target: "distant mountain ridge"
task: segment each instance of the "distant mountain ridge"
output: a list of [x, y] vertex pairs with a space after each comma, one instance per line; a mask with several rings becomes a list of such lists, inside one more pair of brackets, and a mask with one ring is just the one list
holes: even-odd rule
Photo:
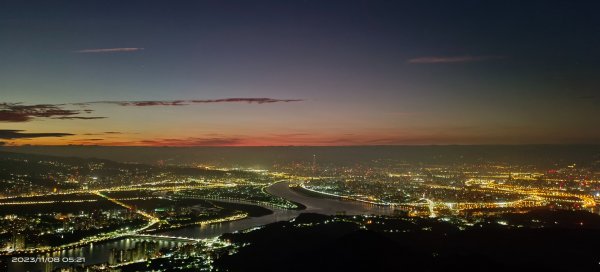
[[167, 163], [185, 163], [210, 162], [235, 166], [269, 166], [275, 163], [298, 162], [311, 162], [314, 154], [319, 163], [343, 163], [348, 164], [378, 160], [396, 160], [400, 162], [433, 164], [498, 162], [520, 164], [530, 164], [547, 167], [557, 163], [574, 163], [580, 165], [600, 164], [600, 145], [475, 145], [471, 146], [455, 145], [443, 146], [354, 146], [332, 147], [223, 147], [122, 147], [84, 146], [44, 146], [0, 147], [0, 151], [4, 151], [59, 156], [106, 159], [122, 162], [130, 162], [154, 164], [160, 161]]

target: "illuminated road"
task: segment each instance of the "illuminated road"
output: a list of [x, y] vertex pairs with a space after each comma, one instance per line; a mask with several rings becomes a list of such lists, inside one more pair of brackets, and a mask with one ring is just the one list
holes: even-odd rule
[[435, 218], [436, 216], [435, 209], [434, 211], [435, 204], [436, 203], [431, 200], [426, 198], [422, 198], [419, 200], [425, 200], [427, 202], [429, 209], [430, 214], [429, 217], [431, 218]]
[[147, 224], [140, 228], [132, 230], [121, 231], [117, 231], [96, 235], [97, 236], [88, 237], [76, 242], [70, 243], [55, 247], [44, 247], [30, 248], [25, 250], [17, 251], [13, 251], [12, 253], [22, 252], [27, 253], [32, 253], [54, 251], [78, 247], [92, 243], [94, 243], [134, 235], [145, 230], [149, 228], [160, 221], [160, 219], [154, 216], [144, 212], [136, 209], [120, 201], [107, 196], [97, 191], [90, 192], [95, 194], [112, 202], [125, 208], [133, 211], [141, 215], [149, 220]]
[[127, 209], [135, 212], [145, 217], [150, 220], [151, 223], [152, 221], [152, 225], [160, 221], [160, 219], [152, 215], [137, 209], [127, 204], [103, 194], [99, 191], [95, 191], [91, 192], [114, 203], [123, 207]]
[[[313, 197], [290, 189], [290, 185], [295, 183], [286, 181], [273, 184], [265, 188], [266, 193], [305, 205], [307, 210], [299, 211], [285, 211], [277, 212], [273, 215], [256, 218], [248, 218], [244, 213], [230, 218], [223, 218], [200, 223], [205, 225], [217, 223], [225, 223], [208, 233], [204, 234], [205, 229], [201, 235], [219, 235], [224, 232], [249, 228], [259, 226], [281, 220], [288, 220], [303, 212], [312, 212], [330, 215], [341, 214], [356, 215], [369, 214], [386, 215], [393, 214], [395, 210], [404, 207], [428, 207], [430, 217], [436, 217], [443, 209], [455, 212], [465, 210], [486, 208], [525, 207], [535, 207], [547, 205], [548, 201], [557, 201], [579, 203], [584, 207], [596, 206], [596, 201], [590, 196], [570, 193], [549, 189], [535, 189], [503, 184], [496, 184], [492, 182], [470, 186], [469, 190], [488, 192], [499, 192], [523, 195], [524, 198], [509, 202], [437, 202], [431, 199], [422, 198], [426, 203], [421, 202], [405, 203], [389, 203], [357, 199], [347, 196], [340, 196], [324, 193], [327, 197]], [[111, 191], [158, 190], [174, 191], [200, 188], [229, 187], [235, 187], [235, 184], [180, 183], [164, 182], [150, 184], [158, 187], [125, 186], [85, 192], [94, 194], [111, 202], [134, 212], [146, 218], [148, 222], [144, 226], [131, 230], [120, 230], [88, 237], [76, 242], [54, 247], [44, 247], [30, 248], [16, 252], [14, 251], [4, 253], [36, 253], [70, 249], [93, 243], [123, 238], [128, 236], [141, 235], [146, 230], [160, 222], [159, 218], [152, 214], [142, 211], [108, 195]], [[8, 200], [0, 203], [0, 205], [24, 205], [79, 202], [93, 202], [97, 200], [31, 201], [25, 201], [21, 202]], [[432, 188], [439, 188], [457, 190], [464, 190], [464, 188], [423, 184]], [[164, 235], [170, 237], [188, 237], [188, 235]], [[318, 193], [322, 193], [309, 188], [303, 188]], [[192, 234], [192, 239], [196, 239], [198, 234]], [[70, 194], [79, 193], [74, 191]], [[340, 199], [331, 199], [335, 197]]]

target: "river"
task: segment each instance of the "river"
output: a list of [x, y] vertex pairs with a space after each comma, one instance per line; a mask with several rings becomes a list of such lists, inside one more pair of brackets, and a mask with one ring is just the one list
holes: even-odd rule
[[[305, 205], [306, 210], [287, 210], [267, 208], [273, 210], [272, 214], [259, 217], [251, 217], [235, 221], [205, 225], [196, 225], [180, 229], [165, 231], [157, 234], [180, 237], [199, 238], [215, 237], [219, 235], [256, 227], [280, 221], [290, 220], [302, 213], [317, 213], [331, 215], [342, 213], [350, 215], [369, 214], [385, 215], [393, 213], [392, 209], [365, 203], [354, 201], [325, 198], [313, 197], [299, 193], [289, 188], [290, 182], [278, 182], [266, 188], [268, 193]], [[111, 248], [124, 249], [132, 248], [139, 239], [131, 238], [125, 238], [115, 241], [103, 242], [72, 249], [54, 252], [49, 256], [70, 257], [76, 257], [85, 256], [85, 264], [103, 263], [108, 261]], [[48, 271], [49, 264], [35, 264], [9, 263], [9, 271]], [[173, 247], [184, 242], [157, 240], [160, 247], [167, 248]], [[69, 266], [69, 263], [59, 263], [51, 265], [53, 268]]]

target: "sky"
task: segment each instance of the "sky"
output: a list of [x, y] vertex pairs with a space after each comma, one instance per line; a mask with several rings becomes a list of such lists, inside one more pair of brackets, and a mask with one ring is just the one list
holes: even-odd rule
[[7, 0], [0, 3], [0, 145], [216, 146], [361, 145], [529, 144], [600, 144], [600, 22], [599, 1], [175, 1], [28, 1]]

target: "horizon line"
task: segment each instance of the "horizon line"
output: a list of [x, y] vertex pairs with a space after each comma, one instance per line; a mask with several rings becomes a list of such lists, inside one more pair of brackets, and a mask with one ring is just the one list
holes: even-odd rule
[[106, 148], [123, 147], [150, 148], [196, 148], [194, 147], [203, 148], [253, 148], [276, 147], [421, 147], [444, 146], [600, 146], [600, 143], [525, 143], [523, 144], [393, 144], [371, 145], [223, 145], [219, 146], [215, 145], [198, 145], [194, 146], [176, 145], [152, 146], [146, 145], [78, 145], [74, 144], [66, 145], [0, 145], [0, 149], [3, 148], [37, 147], [108, 147]]

